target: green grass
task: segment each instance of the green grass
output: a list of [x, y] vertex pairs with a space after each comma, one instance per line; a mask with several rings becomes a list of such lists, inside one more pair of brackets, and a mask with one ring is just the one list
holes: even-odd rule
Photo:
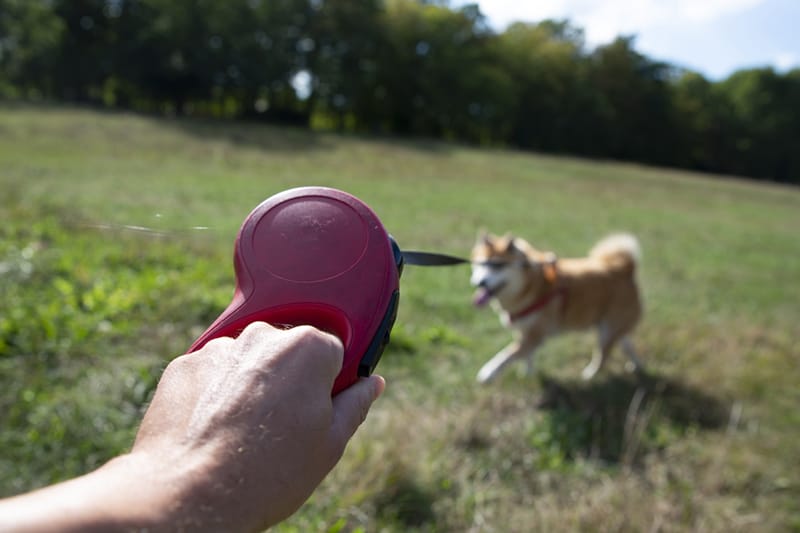
[[[800, 478], [796, 464], [800, 429], [800, 368], [796, 362], [800, 343], [800, 190], [617, 163], [556, 158], [499, 150], [477, 150], [444, 143], [355, 138], [244, 124], [162, 119], [62, 108], [6, 107], [0, 107], [0, 495], [9, 495], [87, 471], [130, 446], [142, 410], [166, 362], [183, 351], [226, 305], [233, 289], [232, 243], [241, 221], [262, 199], [289, 187], [315, 184], [345, 189], [370, 204], [403, 247], [467, 254], [479, 228], [514, 232], [563, 256], [581, 255], [609, 231], [628, 230], [639, 236], [645, 253], [641, 275], [647, 314], [635, 337], [650, 374], [640, 382], [624, 372], [620, 356], [592, 383], [578, 379], [594, 343], [591, 334], [575, 334], [548, 342], [539, 354], [537, 376], [526, 377], [510, 371], [489, 387], [478, 387], [473, 378], [482, 363], [509, 340], [492, 312], [472, 309], [467, 268], [406, 269], [394, 338], [379, 367], [389, 387], [349, 447], [344, 459], [301, 511], [279, 527], [278, 531], [800, 531]], [[147, 226], [159, 233], [127, 230], [126, 225]]]

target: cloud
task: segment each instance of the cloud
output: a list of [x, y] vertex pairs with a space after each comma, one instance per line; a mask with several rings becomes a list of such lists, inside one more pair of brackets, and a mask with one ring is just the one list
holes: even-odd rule
[[531, 0], [527, 1], [513, 0], [477, 0], [482, 11], [494, 26], [501, 30], [514, 21], [533, 22], [548, 18], [567, 18], [585, 30], [587, 40], [591, 45], [606, 42], [621, 34], [638, 34], [655, 27], [676, 26], [691, 24], [707, 24], [725, 16], [737, 14], [760, 5], [768, 0]]
[[777, 54], [774, 60], [775, 67], [779, 70], [787, 71], [799, 66], [800, 62], [798, 59], [797, 55], [791, 52], [782, 52]]
[[705, 22], [712, 21], [720, 17], [738, 13], [755, 7], [764, 2], [766, 0], [705, 0], [701, 1], [689, 0], [679, 0], [675, 3], [680, 4], [678, 11], [685, 16], [687, 20], [698, 22]]

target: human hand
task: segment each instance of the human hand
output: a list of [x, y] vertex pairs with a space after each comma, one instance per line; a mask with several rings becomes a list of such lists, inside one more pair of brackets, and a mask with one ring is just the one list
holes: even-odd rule
[[199, 351], [179, 357], [167, 367], [141, 425], [131, 455], [147, 456], [165, 468], [177, 463], [185, 465], [178, 470], [186, 475], [185, 466], [189, 466], [188, 479], [179, 483], [181, 496], [170, 511], [187, 525], [217, 527], [222, 525], [233, 530], [264, 528], [285, 518], [297, 510], [341, 457], [347, 443], [366, 416], [370, 406], [383, 390], [384, 380], [377, 376], [362, 380], [331, 399], [330, 391], [342, 364], [343, 348], [337, 338], [309, 327], [278, 330], [261, 322], [247, 327], [237, 339], [223, 338], [212, 340]]

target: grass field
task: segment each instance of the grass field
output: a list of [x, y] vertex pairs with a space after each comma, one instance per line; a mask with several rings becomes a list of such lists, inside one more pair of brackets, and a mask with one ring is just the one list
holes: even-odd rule
[[[304, 507], [277, 531], [516, 531], [800, 531], [800, 474], [797, 466], [800, 437], [800, 190], [646, 167], [469, 148], [434, 142], [363, 139], [243, 124], [161, 119], [63, 108], [2, 106], [0, 113], [0, 495], [13, 494], [90, 470], [130, 446], [140, 414], [165, 364], [183, 351], [228, 303], [233, 288], [232, 243], [241, 221], [262, 199], [294, 185], [327, 185], [347, 190], [370, 204], [402, 247], [467, 254], [479, 228], [513, 232], [563, 256], [582, 254], [609, 231], [628, 230], [639, 236], [645, 253], [641, 276], [647, 313], [634, 338], [649, 372], [641, 381], [625, 373], [620, 355], [592, 383], [579, 380], [595, 340], [589, 333], [560, 338], [542, 347], [535, 376], [510, 371], [489, 387], [473, 381], [479, 366], [509, 340], [494, 314], [472, 308], [468, 268], [406, 269], [394, 338], [379, 367], [389, 385], [337, 468]], [[144, 226], [154, 231], [134, 231], [125, 226]]]

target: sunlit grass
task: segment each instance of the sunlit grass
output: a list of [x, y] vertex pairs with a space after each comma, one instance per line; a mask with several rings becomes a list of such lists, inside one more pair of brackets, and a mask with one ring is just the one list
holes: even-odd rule
[[[540, 351], [536, 376], [519, 376], [513, 369], [488, 388], [473, 383], [478, 367], [509, 340], [493, 313], [471, 308], [467, 269], [406, 269], [394, 340], [378, 368], [390, 383], [340, 465], [307, 505], [278, 530], [295, 531], [596, 531], [790, 530], [800, 526], [796, 445], [800, 436], [797, 348], [800, 343], [800, 190], [618, 163], [548, 157], [501, 150], [477, 150], [449, 144], [343, 137], [246, 124], [161, 119], [60, 108], [0, 108], [0, 384], [0, 492], [10, 494], [81, 473], [129, 446], [142, 408], [166, 361], [182, 352], [226, 304], [233, 288], [231, 257], [234, 236], [244, 216], [263, 199], [288, 187], [314, 184], [343, 188], [368, 202], [403, 247], [467, 254], [478, 228], [514, 232], [563, 256], [584, 254], [605, 233], [623, 229], [639, 236], [645, 253], [641, 276], [647, 313], [635, 339], [648, 364], [649, 378], [641, 383], [623, 372], [621, 356], [592, 383], [577, 378], [592, 349], [592, 335], [578, 334], [551, 341]], [[146, 226], [156, 232], [131, 231], [124, 226]]]

